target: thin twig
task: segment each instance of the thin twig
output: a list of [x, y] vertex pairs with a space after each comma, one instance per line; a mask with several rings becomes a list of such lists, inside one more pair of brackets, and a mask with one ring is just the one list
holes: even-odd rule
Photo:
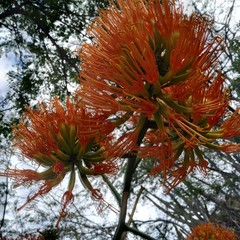
[[103, 175], [101, 175], [104, 181], [108, 186], [113, 194], [117, 201], [119, 206], [121, 207], [121, 197], [120, 195], [109, 179], [104, 173]]
[[134, 228], [127, 226], [126, 225], [126, 230], [136, 235], [140, 236], [144, 239], [149, 240], [156, 240], [156, 239], [138, 230]]

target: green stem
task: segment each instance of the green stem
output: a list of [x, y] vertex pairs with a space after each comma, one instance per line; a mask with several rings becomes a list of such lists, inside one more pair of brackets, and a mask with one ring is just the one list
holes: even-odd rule
[[[121, 239], [122, 234], [127, 231], [127, 227], [125, 221], [126, 220], [127, 204], [130, 193], [131, 187], [132, 178], [137, 166], [137, 154], [133, 154], [128, 160], [127, 164], [127, 168], [125, 173], [123, 191], [122, 198], [122, 202], [120, 212], [118, 225], [114, 235], [113, 240], [117, 240]], [[139, 122], [136, 128], [137, 129], [139, 129], [139, 133], [138, 138], [136, 143], [139, 147], [143, 139], [148, 128], [148, 124], [147, 123], [146, 118], [140, 118]]]

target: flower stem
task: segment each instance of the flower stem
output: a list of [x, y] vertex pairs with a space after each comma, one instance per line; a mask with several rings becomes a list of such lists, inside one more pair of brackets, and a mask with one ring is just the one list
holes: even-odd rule
[[[134, 153], [133, 155], [128, 158], [127, 167], [125, 174], [124, 181], [123, 191], [122, 196], [122, 200], [120, 212], [118, 225], [114, 235], [113, 240], [119, 240], [124, 232], [128, 231], [128, 227], [126, 225], [126, 219], [127, 207], [128, 199], [130, 195], [131, 186], [132, 178], [137, 166], [137, 154]], [[148, 124], [147, 123], [146, 118], [141, 118], [137, 127], [139, 130], [140, 128], [138, 138], [136, 143], [139, 147], [143, 139], [148, 128]]]

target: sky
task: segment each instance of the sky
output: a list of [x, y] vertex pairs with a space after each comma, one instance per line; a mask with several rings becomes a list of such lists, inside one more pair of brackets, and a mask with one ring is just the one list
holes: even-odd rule
[[4, 96], [8, 89], [8, 85], [7, 80], [6, 82], [7, 77], [6, 75], [9, 71], [14, 69], [13, 66], [13, 61], [11, 57], [3, 55], [0, 59], [0, 98]]

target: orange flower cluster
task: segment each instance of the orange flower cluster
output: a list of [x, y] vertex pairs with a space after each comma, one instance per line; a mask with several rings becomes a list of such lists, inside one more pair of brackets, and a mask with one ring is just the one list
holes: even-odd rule
[[220, 226], [221, 225], [210, 223], [211, 222], [207, 223], [206, 223], [198, 225], [193, 228], [191, 234], [185, 239], [188, 240], [237, 240], [237, 237], [235, 233]]
[[28, 197], [27, 201], [20, 209], [40, 195], [46, 194], [54, 187], [61, 183], [68, 174], [69, 182], [67, 191], [63, 194], [62, 201], [63, 205], [59, 220], [65, 215], [66, 206], [73, 201], [73, 189], [75, 184], [76, 172], [78, 170], [80, 179], [85, 188], [91, 191], [92, 195], [95, 199], [102, 200], [102, 195], [98, 189], [94, 189], [88, 179], [87, 175], [100, 175], [106, 173], [112, 173], [117, 170], [117, 166], [113, 161], [107, 162], [104, 156], [104, 149], [105, 139], [102, 147], [100, 141], [96, 142], [102, 132], [105, 128], [104, 122], [105, 116], [99, 113], [87, 112], [81, 107], [77, 107], [75, 103], [68, 98], [66, 102], [66, 106], [62, 105], [56, 97], [48, 106], [44, 104], [39, 105], [39, 110], [33, 110], [28, 108], [24, 116], [19, 125], [14, 128], [13, 133], [15, 138], [14, 142], [15, 146], [28, 158], [36, 163], [38, 167], [42, 167], [45, 169], [41, 172], [36, 170], [25, 169], [21, 170], [17, 169], [7, 169], [5, 173], [1, 173], [1, 176], [10, 176], [16, 180], [14, 186], [29, 185], [39, 183], [40, 185], [38, 192]]
[[[69, 179], [68, 189], [63, 195], [62, 201], [63, 205], [60, 218], [64, 216], [67, 205], [73, 201], [73, 192], [77, 170], [84, 186], [91, 191], [95, 199], [103, 199], [99, 191], [93, 188], [87, 176], [114, 172], [118, 169], [114, 160], [128, 154], [134, 154], [143, 159], [156, 159], [151, 174], [162, 173], [167, 181], [170, 175], [169, 188], [174, 187], [196, 168], [206, 171], [208, 165], [202, 154], [204, 147], [229, 153], [239, 151], [240, 145], [228, 141], [240, 134], [240, 119], [239, 108], [231, 114], [228, 113], [229, 99], [229, 91], [225, 87], [224, 78], [216, 70], [218, 59], [222, 50], [221, 37], [211, 38], [210, 29], [211, 20], [194, 14], [189, 17], [173, 1], [137, 0], [118, 0], [116, 4], [112, 2], [108, 9], [100, 12], [100, 16], [94, 20], [88, 32], [93, 41], [83, 44], [80, 54], [82, 64], [80, 77], [81, 85], [76, 92], [76, 102], [71, 102], [69, 98], [63, 106], [56, 97], [49, 105], [41, 104], [36, 111], [29, 108], [18, 126], [14, 128], [15, 146], [27, 157], [35, 161], [38, 166], [44, 167], [44, 171], [8, 169], [0, 175], [9, 176], [16, 179], [15, 186], [38, 183], [42, 184], [38, 192], [28, 198], [27, 203], [39, 196], [47, 193], [67, 176]], [[123, 131], [122, 135], [114, 130], [122, 127], [130, 129], [127, 133]], [[229, 116], [225, 117], [226, 112]]]
[[[226, 119], [224, 114], [228, 111], [229, 101], [229, 91], [224, 86], [224, 78], [216, 70], [218, 59], [222, 50], [221, 37], [211, 38], [210, 34], [211, 20], [194, 14], [189, 17], [183, 14], [181, 7], [177, 7], [174, 1], [118, 0], [116, 4], [112, 3], [108, 9], [100, 12], [100, 16], [94, 20], [88, 31], [92, 41], [83, 45], [79, 54], [82, 64], [82, 71], [80, 75], [81, 86], [78, 90], [78, 94], [87, 107], [104, 111], [110, 115], [119, 116], [118, 125], [132, 123], [133, 130], [117, 139], [109, 152], [111, 156], [118, 157], [130, 150], [136, 152], [140, 158], [155, 158], [155, 164], [151, 173], [156, 174], [160, 172], [166, 177], [168, 173], [173, 177], [170, 187], [177, 185], [188, 173], [197, 168], [205, 170], [208, 163], [203, 159], [202, 148], [208, 148], [229, 153], [239, 151], [240, 145], [228, 141], [222, 144], [217, 139], [231, 139], [240, 134], [240, 118], [239, 109]], [[149, 126], [141, 146], [136, 146], [136, 142], [143, 127]]]

